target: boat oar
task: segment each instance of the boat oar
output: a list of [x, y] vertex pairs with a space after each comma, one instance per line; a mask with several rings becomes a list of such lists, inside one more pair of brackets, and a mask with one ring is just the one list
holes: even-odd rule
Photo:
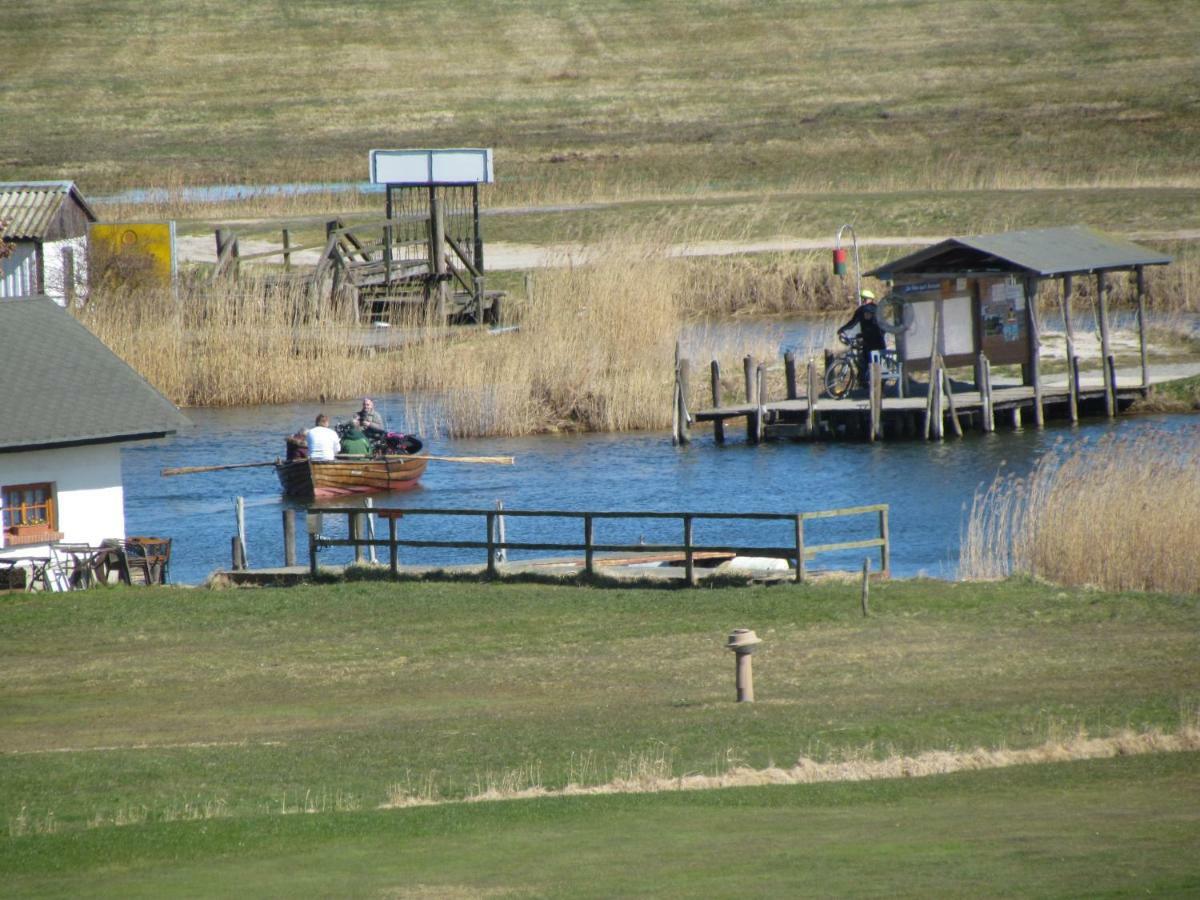
[[416, 457], [433, 461], [441, 461], [457, 463], [477, 464], [515, 465], [515, 458], [510, 456], [480, 456], [464, 457], [442, 456], [428, 456], [420, 455]]
[[170, 468], [165, 468], [159, 473], [163, 476], [170, 476], [250, 467], [275, 466], [277, 461], [258, 462], [235, 464]]

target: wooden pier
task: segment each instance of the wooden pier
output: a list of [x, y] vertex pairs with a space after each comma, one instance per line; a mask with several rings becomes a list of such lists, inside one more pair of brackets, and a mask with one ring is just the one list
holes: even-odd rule
[[[797, 383], [795, 359], [786, 355], [787, 395], [780, 399], [766, 399], [766, 367], [749, 357], [744, 360], [747, 399], [740, 403], [719, 403], [697, 410], [689, 410], [682, 398], [687, 397], [690, 363], [682, 359], [677, 368], [675, 423], [675, 442], [688, 443], [691, 423], [709, 422], [718, 443], [723, 443], [731, 421], [744, 428], [747, 441], [754, 443], [775, 438], [826, 440], [847, 439], [877, 440], [898, 438], [940, 440], [950, 433], [961, 437], [968, 429], [990, 432], [1000, 428], [1020, 429], [1027, 424], [1040, 428], [1049, 418], [1076, 420], [1089, 415], [1114, 415], [1147, 394], [1153, 384], [1169, 379], [1145, 374], [1145, 380], [1126, 374], [1124, 380], [1111, 362], [1108, 379], [1100, 373], [1079, 373], [1077, 365], [1071, 377], [1044, 379], [1038, 386], [992, 382], [987, 360], [980, 361], [981, 383], [952, 378], [944, 366], [937, 366], [929, 381], [906, 380], [903, 397], [895, 387], [885, 393], [877, 372], [870, 379], [870, 388], [840, 399], [821, 395], [823, 364], [817, 360], [809, 361], [803, 386]], [[715, 398], [720, 396], [721, 373], [715, 361], [711, 367]]]

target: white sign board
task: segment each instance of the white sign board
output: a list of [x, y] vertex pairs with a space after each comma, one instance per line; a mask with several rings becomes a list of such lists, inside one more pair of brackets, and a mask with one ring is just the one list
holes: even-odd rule
[[491, 148], [460, 148], [456, 149], [430, 149], [370, 150], [370, 182], [382, 184], [453, 184], [494, 183], [492, 152]]

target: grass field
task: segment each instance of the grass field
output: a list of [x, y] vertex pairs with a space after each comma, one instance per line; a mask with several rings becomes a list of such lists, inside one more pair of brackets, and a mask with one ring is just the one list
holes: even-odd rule
[[[944, 851], [958, 875], [977, 869], [1004, 878], [1008, 852], [976, 860], [969, 844], [941, 847], [983, 795], [1015, 843], [1064, 873], [1128, 831], [1130, 842], [1112, 858], [1146, 865], [1131, 849], [1143, 840], [1196, 841], [1196, 814], [1177, 811], [1180, 781], [1196, 774], [1194, 753], [1173, 762], [1129, 762], [1128, 812], [1101, 815], [1116, 763], [1082, 765], [1054, 775], [983, 774], [935, 788], [872, 787], [735, 791], [718, 800], [567, 799], [485, 809], [490, 804], [387, 811], [378, 808], [519, 791], [792, 765], [800, 758], [851, 763], [931, 750], [1034, 747], [1085, 731], [1095, 736], [1193, 725], [1200, 698], [1200, 606], [1194, 598], [1062, 590], [1034, 583], [954, 584], [920, 581], [876, 585], [871, 618], [860, 617], [856, 586], [839, 584], [698, 590], [590, 588], [527, 584], [372, 583], [236, 591], [108, 589], [66, 596], [11, 595], [0, 600], [0, 716], [0, 804], [10, 834], [0, 845], [0, 867], [31, 889], [67, 892], [99, 874], [113, 894], [138, 883], [183, 893], [216, 864], [210, 893], [247, 876], [262, 894], [301, 864], [308, 893], [361, 866], [363, 891], [429, 878], [474, 893], [484, 884], [543, 893], [567, 892], [574, 852], [601, 878], [624, 879], [621, 846], [660, 857], [664, 889], [697, 892], [720, 873], [668, 861], [686, 843], [685, 860], [744, 827], [764, 840], [761, 863], [782, 888], [794, 877], [790, 852], [820, 844], [820, 871], [834, 870], [847, 847], [815, 838], [826, 815], [833, 830], [886, 829], [894, 810], [915, 802], [903, 820], [927, 822], [922, 803], [943, 810], [902, 841], [924, 848], [915, 856], [888, 840], [886, 851], [915, 865]], [[755, 659], [757, 704], [733, 704], [732, 657], [720, 646], [730, 628], [753, 627], [767, 641]], [[1079, 792], [1062, 829], [1037, 815]], [[559, 821], [570, 837], [539, 864], [538, 849]], [[399, 839], [426, 849], [385, 861], [378, 854]], [[1100, 841], [1078, 830], [1093, 817], [1105, 819]], [[1177, 882], [1196, 867], [1181, 860], [1164, 869]], [[765, 839], [792, 818], [786, 847]], [[462, 841], [491, 847], [483, 856], [459, 855]], [[1042, 786], [1027, 793], [1010, 787], [1027, 777]], [[800, 809], [829, 805], [815, 821]], [[522, 882], [502, 872], [537, 871]]]

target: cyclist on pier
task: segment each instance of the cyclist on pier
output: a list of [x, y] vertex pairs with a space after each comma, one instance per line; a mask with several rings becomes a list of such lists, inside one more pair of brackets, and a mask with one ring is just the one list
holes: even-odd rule
[[870, 290], [861, 290], [860, 303], [850, 320], [838, 329], [838, 335], [845, 340], [847, 332], [857, 326], [862, 339], [859, 362], [860, 377], [864, 384], [868, 377], [871, 351], [883, 352], [887, 349], [885, 335], [879, 324], [879, 313], [874, 292]]

